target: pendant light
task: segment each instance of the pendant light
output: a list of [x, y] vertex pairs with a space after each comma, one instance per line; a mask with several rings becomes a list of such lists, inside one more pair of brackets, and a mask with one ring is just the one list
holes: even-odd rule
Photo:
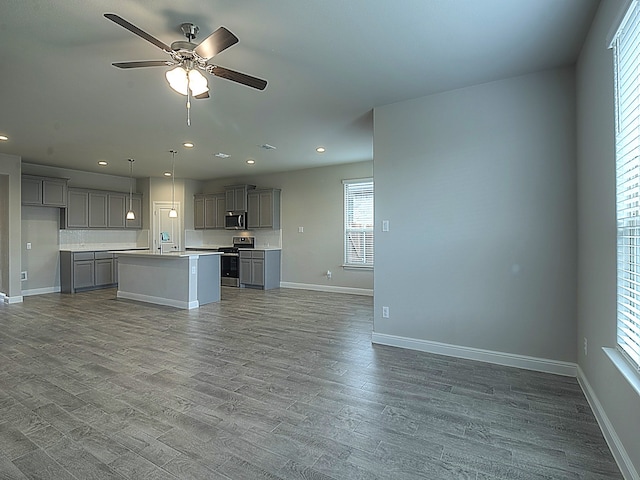
[[177, 218], [178, 216], [177, 212], [175, 208], [175, 154], [178, 153], [174, 150], [169, 150], [172, 155], [172, 207], [169, 213], [169, 217], [172, 218]]
[[130, 188], [129, 203], [129, 209], [127, 213], [126, 214], [126, 220], [135, 220], [135, 214], [132, 207], [132, 168], [134, 160], [134, 159], [129, 158], [128, 160], [130, 163], [130, 180], [129, 184]]

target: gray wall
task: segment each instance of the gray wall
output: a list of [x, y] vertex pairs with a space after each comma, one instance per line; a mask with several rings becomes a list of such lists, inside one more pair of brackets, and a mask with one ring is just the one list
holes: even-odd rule
[[[574, 69], [568, 68], [528, 75], [376, 108], [374, 114], [374, 135], [376, 250], [374, 332], [383, 334], [567, 362], [576, 361], [576, 218]], [[390, 319], [381, 318], [382, 305], [390, 306]], [[381, 232], [381, 220], [390, 220], [390, 232]]]
[[[323, 167], [273, 174], [212, 181], [204, 183], [202, 193], [211, 193], [223, 191], [224, 185], [248, 183], [260, 187], [281, 188], [282, 240], [283, 255], [282, 264], [282, 282], [294, 284], [311, 285], [329, 289], [333, 287], [371, 291], [373, 287], [373, 270], [351, 270], [342, 268], [343, 260], [343, 179], [365, 178], [373, 176], [373, 163], [369, 161], [344, 165]], [[332, 278], [328, 279], [325, 275], [328, 269], [332, 271]], [[303, 227], [304, 233], [298, 233], [298, 227]]]
[[3, 216], [1, 234], [3, 238], [3, 248], [0, 257], [2, 264], [2, 292], [8, 296], [10, 301], [19, 301], [21, 297], [20, 266], [21, 220], [21, 157], [0, 153], [0, 175], [4, 177], [3, 186], [6, 186], [8, 191], [0, 196], [2, 202], [7, 202], [5, 208], [6, 215]]
[[607, 48], [607, 35], [613, 32], [618, 14], [626, 2], [605, 1], [601, 5], [577, 64], [578, 148], [578, 214], [579, 222], [578, 245], [578, 307], [577, 344], [581, 345], [584, 338], [588, 339], [588, 356], [579, 347], [578, 364], [635, 466], [636, 471], [640, 472], [640, 398], [601, 350], [602, 346], [614, 347], [616, 343], [616, 224], [615, 201], [615, 168], [613, 52]]

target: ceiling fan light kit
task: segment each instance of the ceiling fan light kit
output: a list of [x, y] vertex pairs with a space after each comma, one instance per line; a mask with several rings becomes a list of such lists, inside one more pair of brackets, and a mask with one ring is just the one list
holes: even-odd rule
[[265, 90], [268, 81], [212, 64], [208, 62], [211, 58], [235, 44], [239, 41], [237, 37], [224, 27], [220, 27], [198, 44], [192, 43], [199, 31], [198, 27], [190, 23], [183, 23], [180, 27], [187, 40], [175, 41], [169, 46], [114, 13], [104, 13], [105, 17], [159, 48], [171, 57], [171, 60], [157, 60], [113, 63], [112, 65], [121, 69], [167, 66], [173, 66], [177, 67], [166, 72], [165, 76], [172, 89], [181, 94], [187, 96], [187, 125], [190, 125], [190, 96], [199, 99], [209, 98], [207, 79], [200, 71], [260, 90]]

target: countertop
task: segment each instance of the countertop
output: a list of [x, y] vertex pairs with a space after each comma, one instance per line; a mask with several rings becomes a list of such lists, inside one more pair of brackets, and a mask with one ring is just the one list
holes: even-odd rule
[[129, 250], [119, 251], [109, 251], [118, 255], [148, 257], [173, 258], [181, 258], [193, 256], [216, 255], [222, 255], [222, 253], [220, 252], [208, 250], [192, 251], [172, 251], [164, 253], [159, 253], [155, 251], [145, 250]]
[[90, 251], [99, 252], [107, 251], [110, 252], [125, 251], [136, 250], [140, 250], [144, 251], [149, 249], [149, 247], [125, 246], [120, 247], [118, 246], [103, 246], [89, 245], [87, 246], [73, 246], [63, 247], [59, 249], [59, 251], [70, 252], [92, 252]]
[[[229, 247], [229, 245], [200, 245], [198, 246], [187, 246], [185, 250], [216, 250], [222, 247]], [[281, 247], [272, 247], [268, 246], [266, 247], [244, 248], [240, 247], [239, 250], [260, 250], [264, 251], [271, 250], [281, 250]]]

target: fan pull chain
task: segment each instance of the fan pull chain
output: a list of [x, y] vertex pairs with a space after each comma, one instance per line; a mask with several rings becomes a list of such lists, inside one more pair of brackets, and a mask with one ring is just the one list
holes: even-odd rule
[[190, 99], [190, 84], [189, 71], [187, 71], [187, 98], [186, 102], [187, 116], [187, 126], [191, 126], [190, 111], [191, 106]]

